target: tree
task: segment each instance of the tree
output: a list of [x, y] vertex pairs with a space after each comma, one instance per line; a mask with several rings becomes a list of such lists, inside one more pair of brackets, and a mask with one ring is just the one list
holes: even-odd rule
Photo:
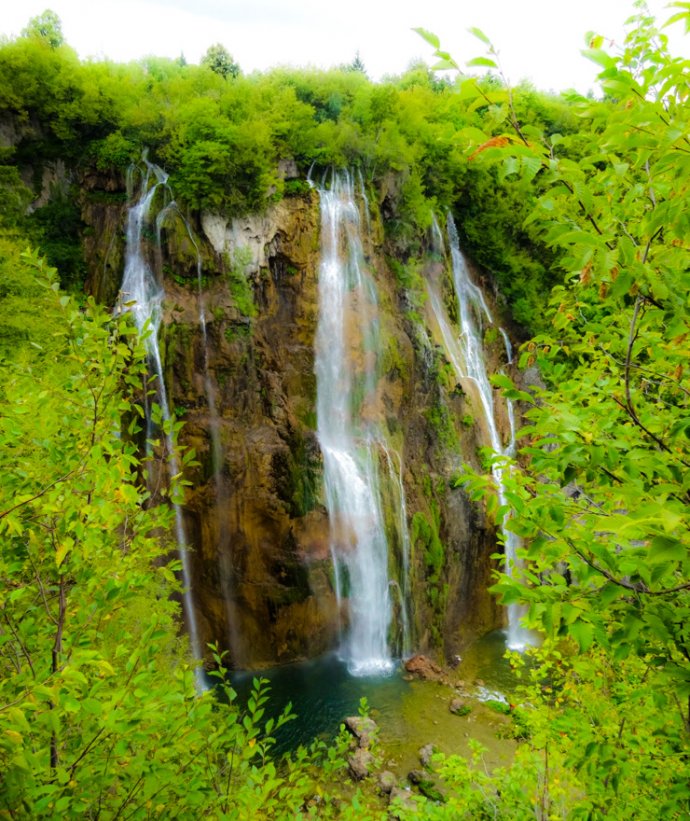
[[355, 72], [359, 72], [366, 75], [366, 69], [364, 64], [360, 56], [359, 50], [357, 50], [355, 57], [352, 62], [345, 67], [345, 70]]
[[36, 38], [40, 39], [47, 43], [51, 48], [55, 49], [64, 44], [64, 38], [62, 30], [62, 25], [59, 17], [54, 11], [47, 9], [41, 14], [30, 19], [28, 24], [22, 31], [22, 36]]
[[[235, 695], [218, 672], [218, 692], [197, 690], [195, 672], [178, 631], [178, 606], [170, 595], [178, 589], [169, 508], [154, 505], [138, 478], [142, 467], [135, 443], [142, 411], [138, 403], [146, 371], [144, 352], [127, 317], [115, 317], [91, 301], [81, 307], [59, 292], [54, 273], [34, 252], [26, 252], [18, 263], [41, 284], [31, 298], [44, 323], [45, 337], [34, 335], [23, 359], [3, 362], [4, 381], [0, 395], [0, 579], [0, 814], [15, 818], [153, 817], [173, 813], [178, 817], [283, 817], [297, 813], [311, 790], [323, 744], [300, 752], [300, 762], [287, 764], [280, 774], [270, 757], [274, 731], [291, 718], [288, 712], [263, 722], [267, 682], [257, 679], [245, 709], [236, 706]], [[343, 762], [334, 749], [324, 767], [338, 768]]]
[[[541, 658], [540, 715], [549, 716], [531, 742], [544, 752], [540, 782], [547, 783], [555, 758], [581, 774], [582, 805], [592, 817], [682, 817], [689, 811], [690, 705], [690, 386], [687, 378], [690, 307], [687, 284], [690, 196], [686, 184], [690, 167], [688, 61], [670, 56], [666, 37], [640, 1], [621, 54], [606, 53], [601, 37], [592, 36], [587, 56], [600, 65], [604, 101], [573, 97], [582, 125], [574, 138], [520, 124], [509, 88], [487, 96], [490, 104], [502, 106], [508, 131], [472, 136], [469, 160], [499, 165], [503, 178], [533, 182], [532, 211], [525, 222], [553, 249], [565, 279], [551, 296], [551, 329], [523, 347], [521, 366], [539, 368], [547, 388], [522, 392], [501, 376], [496, 384], [528, 408], [517, 462], [505, 468], [511, 529], [523, 540], [522, 563], [501, 576], [495, 589], [504, 602], [524, 605], [527, 623], [545, 636], [552, 653]], [[466, 473], [475, 497], [491, 495], [491, 478]], [[481, 101], [482, 93], [473, 79], [460, 84], [465, 98]], [[676, 21], [690, 22], [688, 3], [677, 3]], [[495, 67], [495, 50], [489, 45], [489, 55], [471, 63]]]
[[229, 77], [233, 79], [238, 77], [240, 73], [240, 67], [234, 60], [232, 56], [222, 44], [218, 43], [209, 47], [201, 61], [201, 65], [206, 66], [217, 74], [226, 79]]

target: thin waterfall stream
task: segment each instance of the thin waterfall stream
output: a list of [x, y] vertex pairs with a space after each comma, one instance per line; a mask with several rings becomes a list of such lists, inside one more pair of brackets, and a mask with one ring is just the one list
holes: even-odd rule
[[[445, 309], [438, 284], [430, 279], [426, 283], [432, 317], [438, 328], [448, 357], [457, 377], [482, 411], [481, 421], [491, 449], [499, 456], [512, 456], [515, 446], [515, 429], [514, 410], [511, 400], [506, 400], [506, 411], [509, 427], [509, 441], [504, 445], [498, 427], [496, 409], [482, 344], [482, 321], [493, 324], [493, 318], [481, 290], [472, 280], [464, 257], [460, 249], [457, 230], [450, 213], [447, 218], [448, 243], [451, 257], [454, 289], [457, 301], [460, 333], [452, 327]], [[522, 650], [531, 642], [529, 633], [521, 624], [522, 611], [518, 605], [512, 604], [507, 606], [507, 644], [510, 649]], [[507, 516], [500, 524], [504, 544], [506, 573], [512, 574], [519, 565], [519, 539], [507, 526]], [[499, 463], [493, 463], [491, 470], [501, 508], [507, 504], [504, 476], [505, 467]], [[506, 332], [499, 328], [505, 345], [507, 358], [512, 360], [512, 350]], [[436, 223], [433, 237], [438, 244], [443, 239]]]
[[[147, 260], [144, 248], [144, 233], [149, 224], [152, 205], [158, 191], [167, 189], [167, 173], [143, 157], [145, 167], [136, 201], [128, 209], [125, 254], [125, 268], [120, 292], [119, 309], [129, 311], [144, 342], [150, 369], [156, 380], [156, 391], [162, 419], [169, 477], [180, 474], [180, 466], [174, 449], [171, 414], [165, 383], [158, 339], [162, 315], [162, 305], [164, 290]], [[186, 624], [192, 653], [195, 659], [201, 659], [201, 651], [196, 620], [191, 583], [191, 568], [181, 506], [173, 500], [175, 532], [182, 569], [184, 619]], [[149, 405], [147, 401], [147, 444], [152, 439], [154, 427]], [[157, 240], [161, 235], [156, 231]]]

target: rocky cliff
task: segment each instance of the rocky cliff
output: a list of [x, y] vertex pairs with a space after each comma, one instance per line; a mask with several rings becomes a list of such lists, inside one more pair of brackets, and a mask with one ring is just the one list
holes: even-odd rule
[[[313, 656], [335, 646], [342, 617], [335, 599], [329, 543], [329, 522], [323, 499], [321, 455], [316, 435], [314, 345], [318, 317], [319, 203], [315, 190], [281, 200], [262, 215], [233, 221], [215, 213], [165, 221], [156, 265], [166, 287], [161, 338], [169, 394], [176, 416], [185, 421], [181, 441], [196, 450], [198, 465], [188, 470], [184, 517], [192, 554], [194, 600], [202, 643], [212, 641], [229, 650], [232, 666], [257, 667]], [[405, 264], [399, 247], [388, 246], [380, 214], [394, 207], [387, 201], [382, 209], [372, 207], [372, 226], [364, 249], [379, 292], [382, 352], [378, 408], [392, 446], [380, 465], [384, 481], [404, 483], [411, 554], [409, 589], [413, 650], [453, 655], [470, 639], [502, 623], [502, 613], [488, 593], [497, 539], [481, 508], [450, 482], [463, 459], [477, 465], [477, 450], [485, 443], [472, 400], [449, 375], [442, 351], [425, 324], [423, 311], [395, 269]], [[125, 204], [121, 197], [123, 183], [93, 175], [82, 180], [82, 202], [90, 291], [108, 302], [115, 298], [122, 269]], [[392, 563], [400, 562], [400, 510], [386, 510]], [[504, 357], [501, 340], [494, 340], [489, 347], [495, 360]], [[438, 272], [444, 265], [438, 259], [421, 265]]]

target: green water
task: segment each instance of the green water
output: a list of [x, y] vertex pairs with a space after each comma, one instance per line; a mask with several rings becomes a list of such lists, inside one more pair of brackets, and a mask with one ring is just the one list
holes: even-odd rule
[[278, 715], [289, 703], [298, 718], [281, 728], [277, 735], [279, 751], [288, 750], [318, 737], [329, 739], [337, 735], [340, 724], [346, 716], [357, 714], [361, 698], [366, 697], [370, 705], [375, 706], [382, 721], [393, 716], [410, 685], [397, 670], [388, 675], [354, 677], [348, 672], [347, 665], [333, 653], [308, 661], [265, 670], [258, 673], [232, 673], [232, 687], [237, 691], [240, 704], [247, 698], [254, 677], [259, 675], [270, 681], [271, 695], [266, 717]]
[[[328, 740], [336, 736], [340, 724], [346, 716], [357, 714], [361, 698], [367, 698], [371, 715], [380, 727], [379, 740], [386, 767], [403, 772], [418, 766], [418, 749], [431, 742], [444, 753], [470, 754], [470, 740], [479, 741], [486, 749], [485, 762], [490, 767], [509, 762], [514, 746], [513, 742], [501, 737], [510, 720], [482, 704], [481, 697], [498, 697], [509, 694], [514, 684], [508, 662], [504, 659], [505, 637], [502, 631], [495, 631], [468, 648], [456, 669], [450, 672], [451, 686], [431, 681], [408, 680], [401, 664], [390, 675], [355, 677], [348, 672], [346, 664], [333, 654], [297, 664], [287, 665], [255, 673], [232, 673], [231, 680], [240, 704], [247, 699], [254, 676], [260, 675], [270, 681], [271, 694], [266, 717], [278, 715], [289, 702], [297, 717], [278, 731], [276, 752], [281, 753], [319, 737]], [[460, 717], [450, 713], [449, 704], [459, 691], [476, 695], [467, 699], [473, 708], [467, 716]]]

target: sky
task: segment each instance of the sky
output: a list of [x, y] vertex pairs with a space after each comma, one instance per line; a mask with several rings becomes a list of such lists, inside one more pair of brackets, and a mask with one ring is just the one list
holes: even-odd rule
[[[122, 63], [151, 54], [174, 58], [183, 54], [188, 62], [197, 63], [211, 44], [222, 43], [246, 73], [281, 65], [330, 67], [351, 62], [358, 51], [370, 77], [376, 81], [387, 74], [400, 74], [416, 58], [432, 64], [432, 50], [411, 28], [422, 27], [440, 36], [442, 46], [461, 64], [485, 53], [485, 46], [466, 32], [469, 27], [481, 28], [498, 49], [502, 67], [511, 84], [527, 78], [543, 91], [574, 88], [583, 93], [594, 87], [597, 68], [580, 54], [588, 31], [596, 31], [615, 43], [622, 42], [625, 21], [633, 12], [633, 0], [476, 0], [472, 3], [457, 0], [220, 0], [0, 0], [0, 35], [17, 36], [30, 18], [50, 8], [59, 15], [66, 41], [82, 58], [105, 57]], [[673, 38], [673, 51], [687, 55], [690, 50], [690, 38], [681, 37], [678, 24], [678, 36]], [[652, 11], [663, 21], [669, 16], [665, 0], [647, 0]]]

